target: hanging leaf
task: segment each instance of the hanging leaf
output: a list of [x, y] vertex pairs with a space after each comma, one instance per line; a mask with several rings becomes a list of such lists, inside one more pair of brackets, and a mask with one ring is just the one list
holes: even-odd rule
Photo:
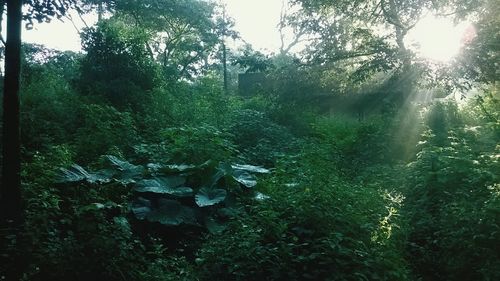
[[201, 188], [198, 193], [195, 197], [195, 201], [198, 206], [202, 207], [211, 206], [217, 204], [225, 200], [227, 194], [226, 190], [222, 189], [212, 189], [208, 188], [204, 187], [206, 188]]
[[232, 176], [235, 180], [246, 187], [251, 188], [257, 185], [257, 182], [256, 177], [245, 171], [239, 170], [234, 170]]
[[231, 167], [236, 170], [241, 170], [254, 173], [259, 173], [263, 174], [270, 173], [270, 170], [264, 168], [259, 166], [248, 165], [244, 164], [235, 164], [231, 165]]
[[164, 225], [173, 226], [179, 225], [183, 223], [192, 224], [196, 224], [196, 219], [195, 215], [194, 210], [188, 207], [184, 206], [179, 202], [175, 200], [161, 199], [159, 201], [159, 208], [150, 212], [147, 216], [147, 220], [151, 222], [158, 222]]

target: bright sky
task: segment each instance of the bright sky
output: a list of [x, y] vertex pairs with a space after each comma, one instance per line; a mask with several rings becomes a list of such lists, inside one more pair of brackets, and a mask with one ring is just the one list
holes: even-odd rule
[[231, 17], [235, 19], [235, 29], [240, 32], [241, 37], [247, 42], [251, 44], [256, 50], [267, 50], [267, 52], [276, 52], [280, 46], [280, 37], [277, 26], [279, 22], [282, 3], [282, 0], [224, 0], [227, 6], [227, 12]]
[[[278, 50], [280, 45], [280, 39], [277, 27], [279, 20], [282, 0], [223, 0], [227, 6], [227, 14], [236, 20], [235, 28], [240, 34], [245, 41], [253, 45], [256, 50], [267, 50], [267, 52], [274, 52]], [[35, 24], [34, 30], [23, 30], [23, 40], [26, 42], [43, 44], [50, 48], [62, 50], [71, 50], [76, 51], [80, 50], [80, 40], [77, 32], [71, 21], [67, 20], [63, 22], [54, 19], [50, 24]], [[85, 25], [75, 13], [72, 18], [75, 25], [80, 29]], [[85, 21], [90, 25], [96, 21], [95, 16], [86, 16]]]

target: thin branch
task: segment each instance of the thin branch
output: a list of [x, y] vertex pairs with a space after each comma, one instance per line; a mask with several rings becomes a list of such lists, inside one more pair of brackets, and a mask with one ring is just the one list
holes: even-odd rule
[[69, 20], [74, 28], [79, 35], [81, 32], [79, 28], [77, 27], [72, 18], [71, 15], [67, 14], [66, 13], [65, 18]]
[[81, 9], [77, 8], [77, 14], [82, 22], [85, 26], [87, 28], [89, 28], [88, 24], [86, 22], [83, 17], [84, 12]]

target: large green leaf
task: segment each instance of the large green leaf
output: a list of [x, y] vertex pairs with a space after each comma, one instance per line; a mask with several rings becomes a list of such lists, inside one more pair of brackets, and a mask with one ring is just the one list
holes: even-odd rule
[[240, 170], [255, 173], [260, 173], [265, 174], [270, 172], [268, 169], [258, 166], [249, 165], [245, 164], [234, 164], [230, 166], [235, 170]]
[[69, 169], [60, 168], [60, 174], [57, 182], [62, 183], [72, 183], [85, 182], [94, 183], [105, 183], [111, 181], [108, 177], [104, 175], [94, 174], [88, 172], [82, 167], [74, 163]]
[[185, 177], [173, 176], [165, 177], [151, 179], [142, 180], [136, 183], [135, 190], [138, 192], [148, 192], [160, 194], [166, 194], [175, 196], [180, 197], [188, 197], [193, 195], [193, 190], [189, 187], [182, 186], [186, 181]]
[[136, 179], [141, 179], [146, 169], [142, 166], [132, 164], [126, 161], [121, 160], [114, 156], [110, 155], [104, 156], [109, 160], [112, 165], [113, 166], [118, 169], [119, 173], [117, 175], [118, 180], [124, 183], [130, 183], [135, 182]]
[[231, 165], [227, 163], [220, 163], [216, 168], [216, 170], [214, 174], [212, 176], [209, 183], [208, 184], [209, 187], [213, 187], [213, 186], [217, 185], [218, 181], [223, 178], [227, 175], [231, 173], [232, 171]]
[[214, 189], [208, 188], [204, 187], [206, 188], [201, 188], [198, 193], [195, 197], [195, 201], [198, 206], [203, 207], [210, 206], [223, 202], [227, 195], [227, 191], [223, 189]]
[[232, 176], [235, 180], [246, 187], [251, 188], [257, 185], [257, 181], [255, 176], [243, 170], [234, 170]]
[[195, 214], [193, 209], [182, 205], [181, 203], [175, 200], [161, 199], [159, 201], [159, 208], [154, 210], [147, 215], [147, 220], [151, 222], [158, 222], [164, 225], [173, 226], [179, 225], [183, 223], [192, 224], [196, 224], [196, 219]]

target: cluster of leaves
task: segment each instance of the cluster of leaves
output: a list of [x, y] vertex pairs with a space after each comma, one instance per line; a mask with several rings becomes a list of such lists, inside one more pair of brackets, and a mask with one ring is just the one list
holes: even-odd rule
[[[154, 163], [149, 163], [145, 166], [132, 164], [109, 155], [105, 157], [112, 166], [94, 173], [90, 173], [80, 166], [74, 165], [69, 169], [63, 169], [60, 183], [78, 184], [84, 182], [88, 184], [109, 185], [119, 184], [131, 187], [135, 194], [130, 209], [137, 219], [155, 222], [168, 226], [177, 226], [183, 224], [206, 227], [209, 231], [214, 232], [220, 231], [223, 227], [220, 223], [229, 216], [237, 212], [235, 198], [242, 194], [248, 193], [253, 194], [249, 190], [257, 185], [256, 177], [251, 173], [268, 173], [268, 169], [247, 165], [232, 165], [223, 163], [215, 164], [209, 161], [199, 165], [165, 165]], [[105, 207], [101, 203], [99, 207]]]
[[135, 146], [138, 159], [143, 162], [150, 159], [157, 162], [164, 163], [187, 163], [199, 165], [209, 160], [217, 162], [226, 161], [230, 161], [235, 158], [238, 151], [235, 146], [230, 140], [231, 134], [210, 125], [201, 125], [197, 126], [190, 126], [176, 127], [164, 129], [157, 134], [162, 141], [158, 144], [143, 144]]
[[118, 153], [130, 151], [133, 145], [137, 143], [140, 138], [138, 134], [134, 120], [129, 112], [121, 112], [109, 105], [102, 105], [93, 104], [81, 106], [82, 114], [79, 126], [75, 133], [76, 139], [74, 142], [75, 149], [78, 155], [78, 159], [84, 163], [90, 163], [95, 157], [95, 155], [100, 155], [113, 152]]
[[234, 141], [238, 149], [250, 163], [267, 166], [273, 166], [277, 158], [287, 150], [290, 150], [293, 145], [296, 141], [288, 129], [275, 123], [263, 113], [255, 110], [246, 109], [237, 112], [232, 121], [230, 127]]

